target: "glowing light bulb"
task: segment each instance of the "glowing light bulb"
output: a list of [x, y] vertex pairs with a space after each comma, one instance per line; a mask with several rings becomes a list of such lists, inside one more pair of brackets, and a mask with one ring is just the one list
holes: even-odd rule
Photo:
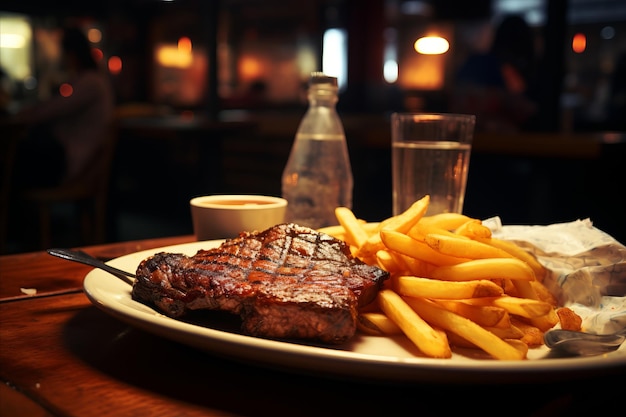
[[437, 36], [428, 36], [417, 39], [414, 45], [415, 50], [420, 54], [435, 55], [442, 54], [448, 51], [449, 47], [449, 42], [444, 38]]
[[586, 36], [582, 33], [579, 33], [575, 34], [572, 40], [572, 50], [577, 53], [581, 53], [585, 51], [586, 47]]

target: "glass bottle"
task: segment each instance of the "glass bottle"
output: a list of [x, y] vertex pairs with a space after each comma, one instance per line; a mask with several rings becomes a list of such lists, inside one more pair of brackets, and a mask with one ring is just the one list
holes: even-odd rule
[[336, 110], [336, 104], [338, 100], [338, 91], [337, 78], [326, 75], [320, 72], [313, 72], [310, 78], [308, 94], [309, 106], [298, 128], [282, 178], [282, 196], [288, 201], [286, 221], [313, 228], [318, 228], [338, 224], [334, 212], [336, 207], [341, 206], [352, 208], [353, 178], [344, 129]]

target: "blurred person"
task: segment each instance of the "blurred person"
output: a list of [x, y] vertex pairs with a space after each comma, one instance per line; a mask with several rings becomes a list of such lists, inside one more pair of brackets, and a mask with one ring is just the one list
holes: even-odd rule
[[452, 95], [451, 112], [474, 114], [478, 117], [476, 130], [489, 131], [521, 131], [536, 111], [536, 106], [529, 93], [535, 70], [535, 49], [533, 35], [530, 27], [522, 17], [513, 15], [504, 17], [496, 29], [492, 43], [487, 53], [471, 54], [457, 72], [455, 89]]
[[85, 172], [98, 155], [99, 150], [106, 136], [107, 129], [113, 117], [114, 107], [113, 89], [107, 75], [99, 67], [93, 55], [90, 43], [80, 28], [68, 27], [62, 30], [61, 41], [61, 64], [67, 75], [67, 79], [52, 98], [21, 110], [15, 116], [17, 121], [28, 126], [29, 131], [26, 139], [21, 141], [16, 158], [15, 182], [17, 187], [27, 188], [31, 187], [52, 186], [71, 181]]

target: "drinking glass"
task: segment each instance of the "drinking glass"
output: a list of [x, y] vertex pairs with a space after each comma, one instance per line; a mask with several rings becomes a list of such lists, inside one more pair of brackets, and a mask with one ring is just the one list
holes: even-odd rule
[[467, 181], [472, 143], [474, 135], [475, 115], [436, 113], [394, 113], [391, 118], [393, 215], [397, 215], [407, 209], [412, 204], [426, 195], [430, 195], [430, 203], [426, 215], [449, 212], [462, 213]]

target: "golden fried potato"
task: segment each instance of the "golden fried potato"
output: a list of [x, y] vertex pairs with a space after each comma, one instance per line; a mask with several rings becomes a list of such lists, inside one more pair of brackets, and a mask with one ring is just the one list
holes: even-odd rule
[[490, 229], [479, 220], [457, 213], [445, 213], [425, 216], [431, 196], [424, 196], [403, 213], [388, 218], [376, 224], [364, 223], [349, 208], [339, 207], [334, 211], [340, 225], [325, 229], [347, 242], [354, 256], [371, 265], [377, 265], [390, 273], [390, 279], [386, 281], [375, 303], [360, 311], [358, 327], [361, 331], [382, 336], [403, 333], [427, 356], [442, 358], [451, 357], [450, 344], [481, 349], [496, 359], [525, 359], [529, 348], [543, 344], [543, 333], [560, 322], [563, 328], [580, 329], [581, 319], [570, 309], [556, 309], [557, 300], [542, 282], [548, 272], [535, 256], [514, 242], [494, 238]]
[[560, 322], [561, 328], [566, 330], [581, 331], [582, 325], [582, 318], [576, 313], [568, 307], [561, 307], [556, 310]]

